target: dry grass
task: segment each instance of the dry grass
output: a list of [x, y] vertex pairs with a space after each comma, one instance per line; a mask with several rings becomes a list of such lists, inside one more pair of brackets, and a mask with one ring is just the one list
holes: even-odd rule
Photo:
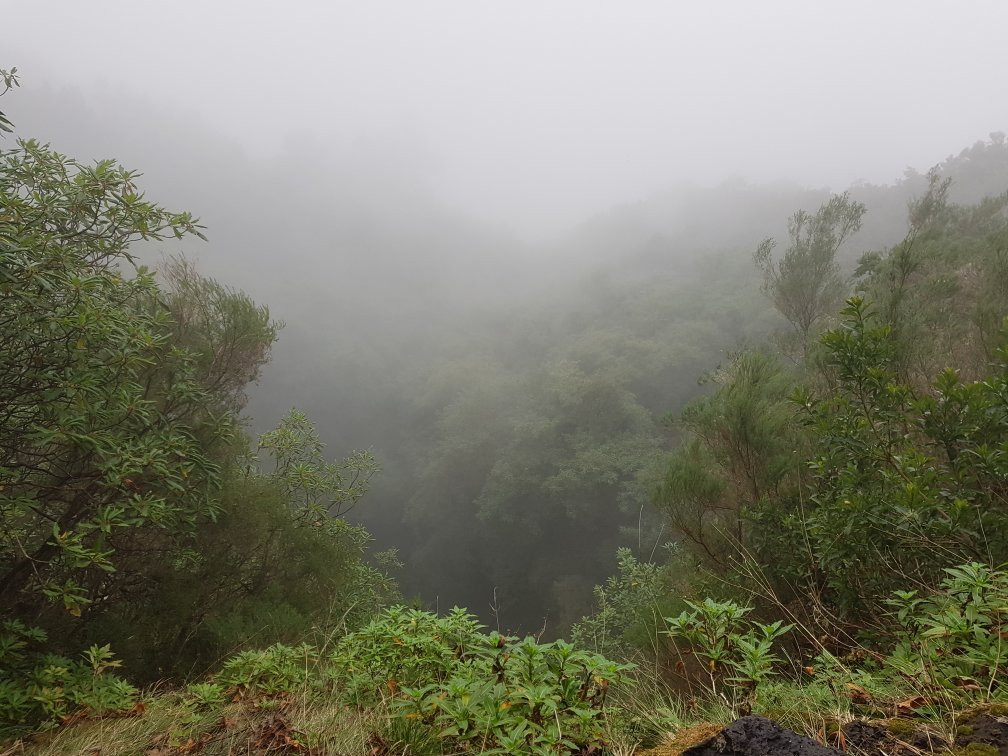
[[195, 711], [177, 694], [163, 694], [146, 700], [142, 709], [127, 716], [86, 719], [49, 733], [40, 734], [0, 748], [0, 756], [67, 756], [71, 754], [98, 756], [172, 756], [195, 753], [205, 756], [232, 756], [270, 752], [364, 756], [371, 753], [370, 737], [385, 722], [382, 714], [356, 712], [326, 700], [294, 698], [235, 702], [204, 712]]
[[637, 756], [679, 756], [682, 752], [707, 740], [721, 731], [723, 725], [708, 723], [700, 723], [682, 729], [654, 748], [644, 751], [638, 752]]

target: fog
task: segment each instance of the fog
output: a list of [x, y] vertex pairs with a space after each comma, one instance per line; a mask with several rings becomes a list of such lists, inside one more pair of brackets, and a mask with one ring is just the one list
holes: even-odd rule
[[908, 166], [931, 166], [956, 148], [1003, 127], [1007, 106], [999, 96], [1008, 67], [999, 36], [1008, 21], [1008, 7], [996, 0], [970, 3], [967, 10], [947, 2], [850, 2], [837, 7], [805, 2], [716, 3], [482, 2], [174, 2], [168, 5], [128, 2], [53, 2], [44, 0], [5, 8], [3, 38], [6, 57], [18, 63], [34, 87], [45, 81], [85, 94], [129, 91], [215, 130], [252, 155], [277, 155], [301, 140], [332, 154], [373, 150], [395, 154], [397, 170], [422, 182], [444, 203], [533, 239], [557, 234], [577, 221], [614, 204], [648, 195], [678, 178], [709, 182], [736, 176], [757, 181], [786, 178], [814, 186], [845, 186], [856, 180], [889, 181]]
[[67, 2], [11, 4], [2, 14], [0, 67], [18, 66], [23, 86], [2, 100], [18, 131], [86, 160], [111, 156], [140, 171], [151, 199], [199, 215], [208, 228], [208, 244], [154, 245], [143, 256], [185, 252], [206, 273], [247, 291], [287, 324], [247, 408], [250, 428], [267, 430], [293, 405], [306, 409], [337, 456], [355, 448], [372, 448], [384, 470], [359, 512], [381, 548], [401, 548], [404, 591], [440, 608], [458, 602], [484, 614], [493, 595], [505, 623], [538, 628], [545, 616], [562, 629], [587, 609], [593, 585], [611, 573], [618, 544], [652, 552], [662, 535], [646, 509], [655, 463], [677, 436], [659, 421], [702, 391], [696, 381], [734, 349], [764, 340], [778, 324], [754, 277], [751, 252], [762, 238], [784, 234], [788, 215], [847, 188], [869, 207], [864, 227], [845, 252], [848, 270], [860, 252], [894, 243], [905, 230], [907, 202], [924, 188], [923, 171], [945, 160], [956, 200], [973, 202], [1008, 188], [1008, 151], [997, 133], [1008, 127], [1005, 3], [850, 2], [839, 6], [814, 3], [376, 2]]

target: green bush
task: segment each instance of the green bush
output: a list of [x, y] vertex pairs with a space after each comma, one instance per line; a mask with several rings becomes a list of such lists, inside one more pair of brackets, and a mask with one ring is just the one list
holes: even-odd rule
[[[946, 565], [974, 561], [1000, 562], [1008, 557], [1008, 522], [1004, 506], [1004, 482], [1008, 473], [1008, 404], [1008, 353], [998, 352], [999, 361], [984, 381], [963, 382], [954, 370], [943, 371], [925, 391], [915, 387], [898, 376], [891, 326], [881, 323], [865, 302], [853, 297], [842, 312], [840, 325], [822, 336], [824, 366], [820, 383], [794, 393], [811, 447], [802, 488], [780, 498], [764, 497], [748, 513], [753, 526], [746, 539], [774, 585], [804, 587], [798, 598], [814, 597], [828, 609], [817, 616], [835, 615], [854, 625], [870, 623], [877, 608], [892, 592], [908, 584], [938, 587]], [[835, 623], [824, 631], [844, 634], [843, 626]]]
[[227, 700], [225, 687], [217, 683], [208, 682], [204, 683], [192, 683], [186, 687], [186, 699], [189, 704], [195, 708], [200, 709], [214, 709], [224, 704]]
[[110, 672], [120, 665], [108, 646], [93, 646], [83, 653], [80, 661], [40, 651], [48, 639], [44, 631], [24, 624], [16, 620], [5, 621], [0, 632], [0, 737], [56, 726], [63, 719], [80, 711], [91, 715], [126, 709], [134, 704], [137, 690], [128, 683]]
[[319, 658], [319, 652], [312, 646], [304, 644], [294, 647], [278, 644], [262, 650], [248, 650], [240, 653], [225, 662], [216, 679], [222, 684], [238, 688], [245, 688], [269, 694], [288, 692], [299, 686], [308, 685]]
[[194, 704], [209, 706], [221, 701], [225, 688], [235, 688], [255, 695], [276, 696], [295, 692], [323, 696], [357, 708], [388, 710], [391, 718], [384, 734], [397, 741], [432, 743], [439, 740], [443, 748], [515, 754], [573, 752], [603, 742], [607, 692], [633, 665], [618, 664], [560, 640], [542, 645], [529, 636], [521, 640], [483, 631], [483, 627], [467, 611], [457, 608], [445, 617], [396, 605], [386, 610], [366, 626], [339, 639], [331, 652], [306, 644], [294, 647], [277, 644], [261, 651], [244, 651], [225, 662], [214, 682], [188, 688], [187, 695]]
[[902, 675], [927, 688], [942, 689], [960, 696], [988, 698], [1002, 690], [1005, 664], [1008, 659], [1005, 637], [1008, 632], [1008, 573], [974, 562], [945, 570], [946, 576], [938, 591], [922, 596], [916, 591], [899, 591], [888, 601], [902, 630], [898, 644], [886, 660], [887, 665]]
[[723, 694], [726, 688], [750, 692], [772, 675], [774, 667], [781, 659], [772, 651], [774, 642], [792, 629], [793, 625], [785, 625], [781, 620], [767, 625], [746, 619], [751, 609], [730, 601], [721, 602], [708, 598], [699, 603], [687, 602], [689, 609], [675, 618], [667, 618], [670, 636], [686, 641], [688, 652], [700, 665], [703, 671], [697, 676], [704, 681], [715, 695]]
[[[262, 651], [242, 652], [225, 663], [215, 682], [270, 695], [300, 690], [340, 698], [345, 704], [366, 709], [382, 707], [389, 711], [395, 724], [388, 727], [392, 735], [409, 731], [411, 739], [437, 738], [445, 748], [519, 754], [571, 752], [602, 742], [606, 699], [609, 689], [630, 667], [581, 650], [563, 641], [541, 644], [530, 637], [520, 640], [489, 633], [466, 610], [456, 609], [444, 617], [399, 606], [390, 608], [366, 626], [341, 638], [333, 650], [325, 654], [312, 646], [274, 646]], [[190, 695], [207, 698], [190, 689]]]
[[[338, 462], [326, 458], [315, 426], [295, 410], [255, 444], [241, 428], [245, 391], [267, 360], [281, 324], [243, 293], [201, 275], [183, 258], [168, 259], [156, 273], [138, 264], [134, 244], [202, 236], [202, 226], [187, 212], [171, 212], [147, 200], [138, 186], [139, 174], [108, 160], [86, 165], [33, 140], [19, 140], [9, 149], [0, 144], [0, 388], [0, 603], [15, 619], [44, 629], [45, 651], [75, 656], [82, 648], [113, 643], [136, 682], [186, 677], [255, 637], [263, 644], [303, 637], [315, 623], [355, 628], [398, 593], [388, 567], [366, 558], [370, 535], [344, 518], [363, 496], [378, 466], [368, 452], [356, 452]], [[0, 71], [0, 95], [15, 80]], [[19, 719], [26, 704], [11, 704], [11, 716]], [[55, 665], [72, 677], [74, 662]]]
[[639, 561], [628, 548], [620, 548], [617, 552], [618, 574], [608, 578], [605, 583], [594, 587], [595, 611], [575, 623], [571, 630], [572, 641], [579, 647], [592, 649], [599, 653], [629, 657], [639, 648], [653, 646], [659, 632], [663, 629], [662, 610], [667, 602], [663, 597], [666, 588], [667, 568], [653, 563]]

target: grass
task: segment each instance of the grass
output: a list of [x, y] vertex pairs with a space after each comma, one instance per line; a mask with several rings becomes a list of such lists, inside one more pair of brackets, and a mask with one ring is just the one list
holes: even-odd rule
[[[61, 754], [172, 756], [197, 753], [207, 756], [273, 753], [344, 756], [437, 756], [446, 745], [432, 728], [402, 717], [392, 718], [381, 701], [366, 709], [348, 708], [330, 690], [301, 681], [281, 693], [250, 692], [253, 688], [220, 684], [193, 685], [184, 690], [148, 689], [132, 711], [117, 715], [81, 719], [0, 748], [0, 756], [56, 756]], [[907, 739], [919, 728], [936, 734], [949, 743], [971, 714], [965, 698], [948, 691], [919, 689], [912, 680], [877, 669], [850, 669], [838, 664], [804, 673], [798, 678], [776, 677], [759, 684], [755, 695], [728, 700], [739, 693], [724, 689], [717, 695], [672, 684], [647, 665], [639, 665], [614, 685], [601, 723], [608, 756], [676, 756], [683, 748], [699, 743], [745, 712], [759, 713], [802, 735], [835, 745], [842, 745], [841, 728], [856, 719], [883, 726], [896, 741]], [[1003, 691], [995, 699], [974, 702], [974, 709], [1003, 715], [1008, 713]], [[324, 670], [309, 672], [309, 681]]]
[[[404, 719], [390, 719], [382, 707], [366, 711], [350, 709], [306, 688], [279, 696], [235, 697], [217, 705], [200, 705], [181, 690], [148, 690], [139, 707], [123, 715], [87, 718], [0, 748], [0, 756], [62, 756], [69, 753], [96, 756], [172, 756], [195, 753], [207, 756], [274, 753], [345, 756], [369, 756], [375, 753], [420, 756], [436, 756], [444, 745], [431, 731]], [[709, 737], [742, 713], [726, 701], [686, 698], [660, 680], [643, 676], [629, 680], [614, 692], [614, 704], [606, 718], [609, 756], [673, 756]], [[783, 681], [764, 684], [752, 704], [753, 712], [768, 716], [785, 727], [821, 741], [830, 741], [844, 724], [859, 718], [882, 724], [900, 738], [899, 726], [919, 727], [927, 725], [951, 736], [958, 716], [950, 710], [923, 709], [905, 716], [892, 716], [898, 698], [906, 692], [891, 686], [870, 687], [871, 703], [867, 704], [826, 684], [814, 680], [802, 685]], [[982, 707], [1001, 713], [997, 705]]]
[[213, 707], [195, 707], [182, 693], [151, 691], [134, 711], [124, 715], [85, 719], [51, 732], [38, 734], [0, 749], [0, 756], [63, 756], [67, 754], [91, 754], [103, 756], [124, 756], [198, 753], [208, 756], [231, 754], [271, 752], [317, 754], [364, 755], [372, 753], [372, 734], [386, 726], [386, 718], [379, 712], [358, 712], [318, 697], [290, 695], [284, 697], [237, 700]]

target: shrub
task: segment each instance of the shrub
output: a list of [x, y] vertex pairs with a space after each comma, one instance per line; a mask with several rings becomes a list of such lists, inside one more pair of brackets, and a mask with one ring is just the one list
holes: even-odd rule
[[276, 644], [262, 650], [248, 650], [240, 653], [225, 662], [216, 679], [222, 684], [239, 688], [245, 688], [269, 694], [288, 692], [299, 686], [308, 684], [310, 680], [310, 671], [314, 669], [319, 658], [318, 650], [306, 643], [295, 647], [280, 644]]
[[108, 646], [92, 646], [82, 654], [82, 660], [74, 660], [37, 650], [47, 642], [46, 632], [14, 620], [3, 622], [0, 632], [0, 737], [22, 732], [53, 727], [63, 719], [78, 712], [91, 716], [132, 707], [137, 691], [129, 683], [109, 672], [120, 665]]
[[1005, 645], [1005, 636], [1008, 632], [1008, 573], [975, 562], [945, 569], [946, 576], [938, 590], [922, 597], [916, 591], [898, 591], [886, 602], [893, 610], [902, 631], [898, 644], [886, 660], [888, 665], [902, 675], [927, 688], [946, 690], [960, 696], [988, 698], [1001, 689], [1008, 649]]
[[542, 645], [529, 636], [519, 641], [496, 633], [485, 634], [473, 616], [458, 608], [445, 617], [395, 606], [361, 630], [342, 639], [328, 660], [347, 700], [363, 707], [385, 702], [395, 716], [426, 725], [453, 746], [517, 754], [571, 752], [601, 742], [605, 700], [610, 686], [631, 666], [618, 664], [595, 654], [580, 651], [562, 640]]
[[676, 617], [667, 619], [671, 636], [685, 641], [690, 655], [699, 663], [703, 670], [699, 675], [717, 697], [723, 695], [726, 688], [738, 691], [752, 691], [772, 674], [774, 666], [780, 660], [773, 651], [774, 642], [792, 629], [793, 625], [785, 625], [780, 621], [769, 624], [763, 624], [745, 619], [752, 609], [730, 601], [721, 602], [708, 598], [699, 603], [687, 602], [689, 609]]

